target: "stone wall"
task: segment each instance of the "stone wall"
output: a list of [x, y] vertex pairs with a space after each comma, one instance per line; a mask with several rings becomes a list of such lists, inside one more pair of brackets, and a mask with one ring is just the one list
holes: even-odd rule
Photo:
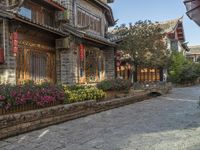
[[114, 53], [114, 49], [107, 49], [109, 50], [104, 50], [105, 58], [105, 71], [106, 79], [111, 79], [115, 78], [115, 59], [114, 55], [115, 57]]
[[46, 108], [38, 110], [30, 111], [14, 114], [0, 116], [0, 139], [1, 139], [23, 133], [29, 131], [45, 127], [54, 124], [63, 122], [81, 117], [114, 108], [122, 106], [147, 99], [148, 97], [147, 93], [141, 93], [143, 94], [132, 96], [134, 97], [129, 97], [98, 102], [93, 100], [89, 101], [71, 104], [65, 105], [61, 105], [49, 108]]
[[11, 83], [15, 84], [16, 82], [16, 58], [13, 54], [11, 48], [10, 34], [9, 27], [10, 27], [9, 25], [9, 21], [6, 19], [4, 19], [5, 26], [4, 31], [2, 31], [3, 27], [2, 28], [3, 24], [0, 25], [1, 26], [0, 29], [2, 33], [5, 32], [5, 62], [4, 64], [0, 64], [0, 82], [4, 82]]
[[72, 85], [78, 83], [78, 69], [77, 71], [78, 65], [78, 52], [76, 44], [72, 41], [70, 44], [70, 48], [65, 50], [57, 51], [56, 58], [56, 62], [57, 78], [57, 82], [59, 83]]

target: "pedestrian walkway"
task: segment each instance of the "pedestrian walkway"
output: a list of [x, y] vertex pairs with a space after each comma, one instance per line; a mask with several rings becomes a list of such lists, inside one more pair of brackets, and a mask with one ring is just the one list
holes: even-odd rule
[[179, 150], [191, 150], [200, 150], [200, 108], [198, 107], [200, 92], [200, 85], [188, 88], [176, 88], [170, 94], [122, 107], [86, 117], [71, 121], [49, 127], [0, 141], [0, 149], [3, 150]]

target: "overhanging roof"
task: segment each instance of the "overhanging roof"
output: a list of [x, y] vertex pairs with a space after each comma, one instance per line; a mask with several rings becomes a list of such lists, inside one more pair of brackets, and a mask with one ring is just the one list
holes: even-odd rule
[[106, 10], [105, 14], [108, 19], [109, 24], [110, 26], [114, 26], [115, 24], [115, 22], [113, 14], [111, 7], [107, 4], [106, 4], [103, 2], [99, 0], [91, 0], [95, 3], [98, 4], [98, 5]]
[[96, 43], [108, 46], [115, 47], [116, 45], [117, 44], [104, 37], [97, 35], [94, 34], [88, 31], [83, 31], [70, 25], [71, 24], [65, 24], [64, 26], [63, 24], [62, 30], [66, 32], [71, 33], [73, 35], [82, 39], [88, 40]]
[[187, 11], [186, 13], [190, 19], [194, 21], [195, 22], [200, 26], [200, 0], [185, 0], [184, 3], [186, 7]]
[[173, 35], [177, 34], [177, 37], [179, 41], [184, 42], [185, 40], [184, 30], [183, 25], [183, 17], [181, 17], [181, 18], [170, 20], [163, 22], [159, 23], [160, 27], [163, 31], [163, 33], [168, 34], [166, 35], [175, 34]]

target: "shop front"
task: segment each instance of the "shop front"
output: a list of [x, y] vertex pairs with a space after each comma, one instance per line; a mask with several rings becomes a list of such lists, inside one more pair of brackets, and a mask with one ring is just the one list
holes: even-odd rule
[[12, 47], [13, 51], [16, 55], [16, 77], [17, 83], [24, 82], [22, 81], [28, 80], [32, 80], [38, 82], [40, 82], [46, 80], [55, 83], [56, 79], [55, 66], [55, 44], [54, 46], [55, 40], [51, 37], [53, 36], [39, 31], [31, 30], [21, 29], [16, 32], [12, 32], [12, 43], [13, 41]]
[[101, 81], [105, 79], [105, 60], [104, 51], [99, 49], [100, 48], [85, 45], [81, 44], [80, 43], [79, 55], [80, 59], [79, 60], [79, 83], [83, 84], [84, 83], [96, 83]]

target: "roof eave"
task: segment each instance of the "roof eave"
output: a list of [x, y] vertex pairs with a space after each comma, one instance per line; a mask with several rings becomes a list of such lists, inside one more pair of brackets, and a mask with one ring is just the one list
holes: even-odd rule
[[60, 36], [65, 37], [67, 34], [57, 29], [55, 29], [52, 27], [47, 26], [33, 22], [31, 20], [23, 18], [19, 16], [14, 17], [13, 19], [21, 22], [32, 26], [46, 31], [50, 32], [54, 34], [56, 34]]

